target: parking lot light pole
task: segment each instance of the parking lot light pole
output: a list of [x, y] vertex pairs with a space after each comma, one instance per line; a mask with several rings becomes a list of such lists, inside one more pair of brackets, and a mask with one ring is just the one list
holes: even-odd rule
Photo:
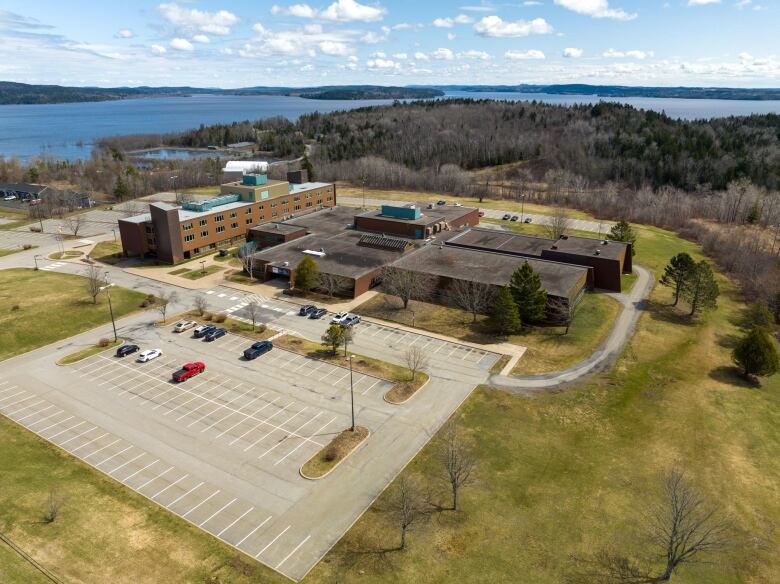
[[[115, 343], [118, 339], [117, 332], [113, 313], [111, 297], [110, 292], [110, 288], [114, 286], [114, 283], [108, 283], [108, 284], [99, 288], [99, 291], [106, 291], [108, 299], [110, 315], [111, 318]], [[108, 272], [105, 273], [108, 275]]]
[[521, 223], [525, 222], [524, 221], [524, 202], [526, 195], [524, 194], [520, 194], [521, 204]]
[[205, 275], [205, 265], [206, 261], [205, 260], [201, 260], [203, 261], [200, 261], [201, 265], [201, 269], [202, 275]]
[[353, 376], [353, 367], [352, 362], [356, 355], [350, 355], [348, 359], [349, 363], [350, 371], [350, 385], [351, 407], [351, 431], [354, 432], [355, 430], [355, 422], [354, 399]]
[[39, 268], [38, 267], [38, 258], [39, 258], [43, 257], [39, 254], [35, 254], [37, 255], [34, 255], [35, 267], [36, 272]]

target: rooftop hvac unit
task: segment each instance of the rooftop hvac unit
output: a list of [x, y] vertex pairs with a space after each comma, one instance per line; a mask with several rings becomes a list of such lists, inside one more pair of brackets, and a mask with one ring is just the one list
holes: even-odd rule
[[596, 250], [593, 255], [600, 256], [601, 252], [600, 250]]
[[322, 258], [326, 255], [324, 251], [325, 250], [319, 251], [306, 249], [302, 251], [303, 254]]
[[604, 239], [603, 241], [602, 239], [602, 244], [604, 245], [608, 245], [609, 241], [609, 240]]

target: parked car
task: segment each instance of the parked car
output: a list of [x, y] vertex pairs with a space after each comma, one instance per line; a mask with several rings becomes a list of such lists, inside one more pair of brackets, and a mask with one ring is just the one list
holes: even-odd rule
[[354, 325], [359, 323], [361, 319], [359, 315], [353, 314], [349, 314], [340, 322], [341, 326], [346, 327], [351, 327]]
[[504, 220], [509, 220], [511, 217], [511, 215], [509, 214], [504, 214], [502, 218]]
[[332, 317], [332, 318], [330, 322], [332, 324], [341, 324], [344, 319], [348, 316], [349, 316], [349, 313], [345, 312], [341, 312], [336, 314]]
[[511, 221], [515, 222], [519, 220], [519, 216], [515, 215], [514, 214], [511, 218]]
[[133, 344], [124, 344], [117, 348], [116, 353], [116, 357], [124, 357], [137, 351], [141, 348], [137, 345]]
[[174, 325], [174, 332], [179, 333], [183, 332], [192, 328], [196, 326], [197, 322], [189, 320], [185, 320], [179, 322]]
[[4, 198], [5, 201], [11, 201], [16, 199], [16, 196], [14, 195], [6, 195]]
[[524, 223], [528, 224], [532, 223], [533, 220], [532, 217], [526, 217], [524, 221]]
[[193, 334], [195, 338], [200, 338], [204, 337], [204, 336], [217, 328], [214, 324], [205, 324], [199, 326], [194, 329]]
[[437, 203], [437, 205], [446, 205], [446, 201], [444, 200], [438, 200]]
[[248, 360], [252, 360], [270, 351], [273, 347], [273, 343], [267, 340], [265, 341], [260, 341], [253, 344], [243, 352], [244, 358]]
[[137, 358], [137, 362], [144, 363], [152, 360], [162, 355], [162, 351], [159, 349], [153, 349], [149, 350], [145, 350], [140, 353]]
[[178, 370], [171, 375], [174, 382], [182, 382], [205, 371], [205, 364], [201, 362], [191, 362], [185, 364]]
[[463, 205], [461, 203], [457, 202], [452, 204], [454, 205], [452, 206], [457, 207], [462, 207]]
[[223, 328], [216, 328], [208, 332], [202, 339], [207, 342], [211, 342], [227, 334], [227, 329]]
[[323, 316], [327, 314], [327, 309], [323, 308], [317, 308], [309, 314], [309, 318], [312, 319], [319, 319]]
[[317, 309], [317, 307], [316, 306], [307, 304], [300, 307], [299, 312], [299, 316], [306, 316]]

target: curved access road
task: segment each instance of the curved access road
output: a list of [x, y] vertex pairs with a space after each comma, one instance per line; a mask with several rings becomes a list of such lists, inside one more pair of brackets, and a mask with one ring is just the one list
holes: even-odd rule
[[614, 362], [631, 336], [636, 324], [654, 284], [654, 280], [650, 272], [644, 268], [634, 265], [638, 278], [630, 294], [616, 293], [609, 294], [622, 304], [623, 308], [609, 336], [602, 346], [587, 359], [567, 369], [549, 374], [534, 376], [513, 376], [491, 375], [489, 383], [494, 386], [514, 393], [524, 393], [554, 388], [574, 382], [604, 369]]

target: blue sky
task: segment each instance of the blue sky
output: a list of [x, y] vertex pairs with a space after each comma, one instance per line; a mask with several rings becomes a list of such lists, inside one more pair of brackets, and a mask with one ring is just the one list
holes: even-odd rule
[[98, 2], [81, 0], [4, 0], [0, 9], [0, 79], [32, 83], [111, 86], [126, 85], [183, 85], [228, 87], [373, 83], [382, 85], [564, 83], [780, 87], [779, 0], [534, 0], [528, 1], [340, 0], [276, 2], [235, 0]]

